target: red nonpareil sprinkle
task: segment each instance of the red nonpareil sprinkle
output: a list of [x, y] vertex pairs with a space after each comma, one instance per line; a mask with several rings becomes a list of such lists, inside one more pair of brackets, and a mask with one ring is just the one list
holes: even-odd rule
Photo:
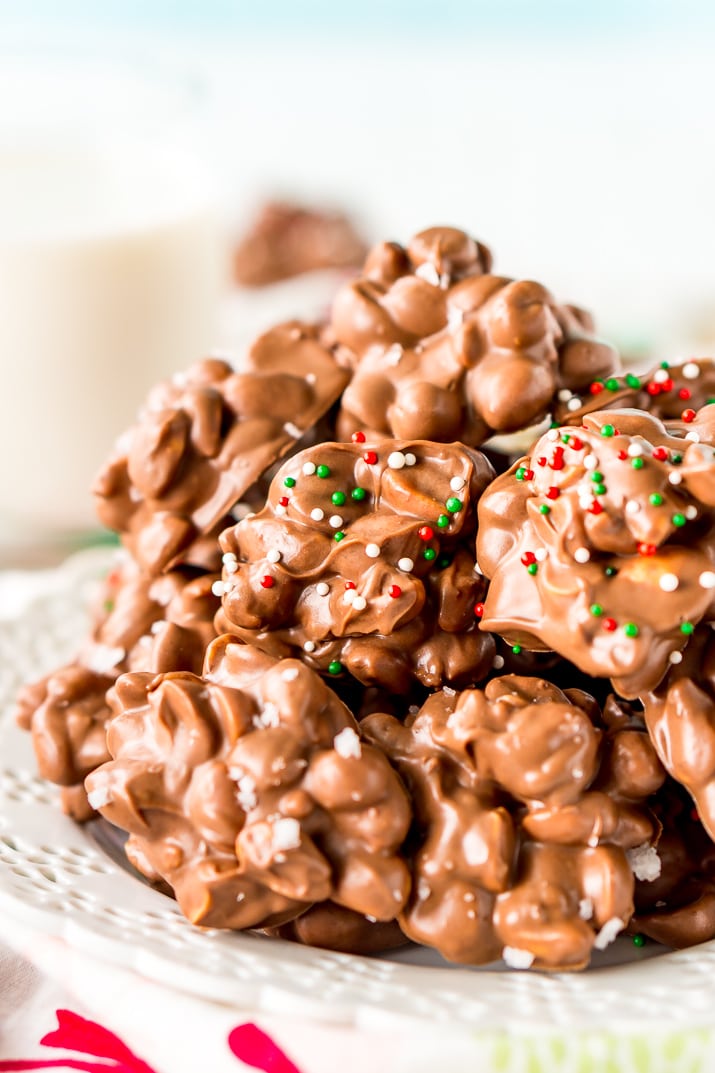
[[673, 390], [674, 384], [672, 378], [668, 378], [661, 383], [661, 390], [663, 393], [667, 393]]
[[402, 594], [402, 590], [399, 585], [393, 584], [388, 591], [390, 597], [394, 599], [398, 598]]
[[604, 384], [597, 382], [593, 382], [589, 387], [590, 394], [595, 395], [600, 394], [604, 389]]
[[521, 557], [521, 561], [523, 565], [528, 566], [536, 562], [536, 557], [534, 553], [530, 551], [526, 551]]
[[583, 450], [584, 445], [580, 438], [576, 436], [571, 436], [569, 443], [569, 447], [576, 451]]
[[564, 468], [564, 448], [560, 447], [555, 447], [550, 467], [551, 468], [556, 471], [560, 470]]
[[364, 432], [360, 431], [357, 431], [352, 434], [351, 439], [353, 443], [364, 443], [366, 439]]
[[660, 461], [666, 461], [668, 458], [668, 450], [662, 446], [658, 446], [653, 449], [653, 459]]
[[598, 515], [602, 513], [603, 509], [602, 505], [596, 500], [594, 500], [591, 505], [588, 509], [589, 513], [594, 515]]
[[692, 409], [687, 409], [683, 411], [681, 416], [683, 421], [686, 423], [690, 423], [695, 420], [696, 415], [696, 411]]
[[651, 380], [646, 386], [646, 390], [648, 394], [652, 396], [656, 396], [661, 393], [661, 385]]
[[678, 396], [680, 400], [686, 401], [691, 398], [691, 391], [687, 388], [681, 388], [678, 392]]
[[275, 584], [275, 579], [270, 575], [264, 575], [261, 581], [261, 586], [267, 589], [272, 588]]
[[286, 496], [284, 496], [279, 499], [279, 505], [283, 507], [287, 507], [289, 504], [289, 498]]
[[655, 544], [644, 542], [640, 542], [637, 546], [638, 553], [643, 556], [651, 556], [656, 554], [657, 549]]
[[531, 469], [525, 469], [523, 477], [526, 481], [533, 480], [534, 476], [534, 471]]
[[546, 493], [547, 498], [554, 500], [560, 497], [560, 489], [555, 486], [550, 486]]
[[363, 455], [363, 459], [367, 465], [373, 465], [377, 463], [378, 459], [378, 454], [374, 451], [366, 451]]
[[356, 583], [352, 581], [346, 581], [345, 584], [345, 589], [348, 590], [355, 589], [356, 587]]
[[537, 459], [537, 464], [541, 467], [545, 467], [547, 464], [547, 458], [543, 456], [542, 456]]
[[484, 611], [484, 604], [481, 602], [477, 602], [474, 607], [474, 612], [475, 616], [479, 618], [483, 617]]
[[617, 624], [615, 619], [608, 617], [602, 621], [603, 628], [609, 632], [614, 632], [617, 628]]
[[627, 460], [629, 456], [626, 450], [621, 449], [620, 451], [619, 449], [618, 456], [619, 460]]
[[424, 541], [429, 541], [433, 539], [434, 533], [433, 529], [429, 526], [423, 526], [419, 528], [418, 533], [419, 538]]

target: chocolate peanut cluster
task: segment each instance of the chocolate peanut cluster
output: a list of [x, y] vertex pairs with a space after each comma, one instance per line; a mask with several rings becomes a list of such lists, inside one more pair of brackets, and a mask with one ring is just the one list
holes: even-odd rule
[[699, 622], [712, 619], [715, 547], [713, 538], [715, 465], [712, 448], [696, 441], [671, 435], [660, 421], [647, 415], [628, 410], [593, 414], [585, 418], [583, 426], [550, 430], [536, 445], [533, 451], [492, 484], [479, 503], [478, 562], [491, 583], [484, 606], [483, 626], [524, 647], [554, 649], [590, 675], [610, 677], [623, 697], [635, 697], [657, 686], [671, 663], [677, 661]]
[[105, 580], [98, 603], [96, 623], [73, 661], [23, 689], [18, 698], [18, 718], [20, 725], [31, 732], [40, 775], [62, 787], [63, 808], [77, 819], [87, 819], [92, 813], [82, 784], [86, 776], [109, 758], [106, 740], [106, 725], [111, 713], [105, 696], [120, 674], [137, 667], [157, 674], [169, 670], [201, 672], [206, 647], [215, 636], [213, 620], [220, 603], [213, 591], [218, 576], [189, 570], [175, 570], [156, 578], [142, 574], [131, 561], [123, 561]]
[[112, 759], [87, 778], [90, 802], [108, 819], [131, 833], [127, 850], [133, 863], [149, 877], [161, 877], [172, 887], [183, 911], [193, 923], [238, 928], [278, 925], [327, 900], [380, 921], [393, 921], [409, 894], [409, 872], [398, 852], [410, 823], [410, 805], [402, 785], [381, 751], [360, 742], [355, 719], [317, 674], [296, 660], [279, 661], [223, 636], [208, 649], [205, 678], [186, 673], [122, 675], [109, 697], [116, 714], [108, 729], [108, 746]]
[[392, 693], [406, 692], [415, 680], [432, 689], [444, 683], [466, 684], [486, 677], [495, 654], [493, 639], [480, 630], [475, 610], [485, 592], [484, 579], [476, 572], [473, 550], [477, 501], [494, 473], [483, 455], [458, 444], [444, 445], [423, 441], [385, 440], [371, 447], [360, 433], [352, 444], [326, 443], [301, 452], [285, 463], [272, 481], [265, 508], [222, 534], [220, 543], [224, 553], [224, 591], [219, 626], [232, 631], [248, 643], [279, 657], [297, 656], [322, 673], [336, 677], [347, 671], [365, 685], [377, 685]]
[[[139, 872], [175, 898], [191, 921], [216, 927], [255, 928], [311, 945], [367, 953], [414, 940], [466, 965], [502, 958], [513, 968], [578, 969], [623, 931], [681, 946], [715, 937], [715, 439], [715, 361], [702, 357], [640, 374], [620, 372], [616, 351], [597, 340], [588, 314], [557, 302], [541, 284], [492, 275], [489, 249], [454, 228], [432, 228], [402, 246], [387, 242], [371, 250], [360, 277], [340, 289], [326, 325], [283, 324], [257, 339], [240, 371], [209, 358], [153, 390], [135, 426], [122, 438], [95, 485], [100, 519], [119, 533], [126, 559], [107, 580], [90, 634], [72, 662], [22, 692], [18, 718], [31, 733], [41, 773], [63, 787], [64, 807], [79, 819], [98, 812], [128, 833], [127, 855]], [[501, 477], [477, 448], [494, 433], [524, 432], [550, 414], [554, 426]]]
[[331, 328], [354, 372], [342, 399], [338, 430], [342, 439], [359, 429], [374, 435], [462, 442], [477, 447], [494, 432], [513, 432], [540, 421], [553, 407], [559, 391], [585, 388], [595, 377], [610, 375], [619, 368], [618, 356], [612, 347], [595, 339], [589, 316], [573, 307], [558, 305], [548, 290], [537, 282], [513, 280], [491, 274], [491, 253], [457, 228], [434, 228], [417, 234], [405, 249], [393, 242], [376, 246], [367, 257], [361, 278], [345, 285], [334, 300]]
[[360, 726], [365, 738], [384, 749], [410, 788], [416, 819], [412, 857], [412, 896], [399, 921], [413, 940], [436, 948], [448, 959], [478, 965], [500, 956], [518, 967], [569, 969], [584, 967], [593, 948], [603, 946], [627, 926], [633, 911], [634, 878], [627, 851], [649, 852], [661, 830], [646, 803], [666, 777], [644, 729], [606, 729], [593, 699], [578, 691], [563, 692], [544, 680], [511, 676], [493, 679], [483, 690], [435, 692], [404, 724], [389, 715], [370, 715]]
[[292, 321], [267, 332], [256, 341], [248, 354], [245, 370], [236, 373], [226, 361], [208, 358], [152, 390], [137, 424], [119, 441], [116, 451], [100, 475], [94, 488], [100, 522], [120, 533], [124, 544], [145, 572], [158, 573], [179, 564], [211, 569], [219, 567], [217, 536], [230, 521], [230, 515], [264, 472], [298, 442], [335, 401], [348, 379], [313, 326]]

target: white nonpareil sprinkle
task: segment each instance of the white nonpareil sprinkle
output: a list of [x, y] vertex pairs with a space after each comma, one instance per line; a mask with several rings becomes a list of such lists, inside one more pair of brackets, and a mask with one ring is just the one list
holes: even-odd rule
[[390, 453], [387, 460], [388, 467], [396, 470], [404, 468], [406, 464], [405, 454], [399, 451], [395, 451]]
[[375, 558], [379, 557], [381, 549], [379, 545], [374, 543], [368, 543], [365, 548], [365, 554], [370, 558]]
[[333, 744], [335, 751], [342, 757], [346, 759], [353, 758], [360, 758], [362, 754], [361, 744], [358, 736], [354, 729], [346, 727], [335, 736]]
[[238, 804], [245, 813], [256, 807], [257, 801], [255, 780], [250, 775], [244, 774], [238, 779], [237, 788], [237, 795]]
[[699, 378], [700, 374], [700, 368], [695, 362], [687, 362], [682, 369], [682, 374], [685, 379], [693, 380]]
[[346, 589], [343, 597], [343, 601], [348, 605], [352, 605], [357, 595], [355, 588]]
[[583, 459], [583, 466], [588, 470], [592, 470], [597, 468], [598, 464], [598, 460], [595, 454], [589, 452]]
[[500, 669], [504, 667], [504, 659], [501, 655], [497, 654], [493, 660], [493, 667], [496, 669]]
[[673, 592], [677, 590], [679, 586], [679, 579], [674, 573], [664, 573], [659, 580], [659, 585], [662, 590], [666, 592]]
[[680, 472], [676, 471], [672, 471], [668, 477], [669, 482], [673, 485], [678, 485], [682, 483], [682, 476]]
[[583, 564], [589, 561], [591, 556], [589, 550], [584, 547], [578, 547], [574, 552], [574, 558], [577, 563]]
[[306, 382], [312, 385], [316, 383], [317, 377], [315, 373], [310, 372], [305, 375]]
[[237, 562], [237, 557], [235, 553], [229, 552], [225, 552], [222, 557], [222, 561], [224, 565]]
[[586, 897], [579, 901], [579, 914], [580, 918], [586, 921], [592, 919], [594, 911], [593, 903], [590, 898]]
[[679, 651], [675, 650], [669, 654], [669, 662], [673, 665], [677, 665], [681, 663], [683, 659], [683, 654]]
[[361, 595], [356, 595], [352, 602], [352, 606], [355, 611], [361, 611], [365, 609], [367, 605], [367, 601], [365, 597]]
[[329, 522], [330, 526], [337, 529], [341, 527], [343, 523], [343, 518], [338, 515], [334, 515], [330, 517]]
[[690, 430], [685, 436], [685, 440], [696, 443], [700, 443], [700, 434], [695, 430]]
[[715, 588], [715, 572], [711, 571], [704, 571], [699, 578], [699, 585], [705, 589], [710, 589]]
[[662, 863], [655, 847], [645, 843], [639, 846], [626, 851], [627, 858], [636, 879], [640, 881], [652, 882], [661, 875]]
[[283, 817], [274, 822], [272, 836], [272, 849], [274, 853], [299, 848], [301, 841], [301, 832], [300, 825], [297, 819], [289, 817]]
[[538, 548], [534, 553], [535, 558], [538, 562], [542, 562], [546, 560], [548, 556], [548, 552], [546, 548]]
[[514, 969], [529, 969], [532, 965], [534, 961], [534, 955], [529, 951], [514, 947], [504, 946], [502, 953], [502, 957], [507, 966]]
[[668, 369], [659, 369], [654, 373], [653, 378], [654, 383], [663, 383], [670, 378], [670, 373]]
[[315, 649], [316, 645], [314, 641], [309, 640], [303, 643], [303, 650], [308, 653], [312, 653]]
[[253, 725], [258, 729], [274, 728], [279, 726], [280, 722], [280, 713], [276, 704], [272, 702], [265, 702], [262, 711], [253, 718]]
[[321, 521], [325, 518], [325, 513], [323, 509], [316, 507], [311, 510], [310, 516], [312, 520], [317, 521]]
[[319, 582], [316, 586], [316, 591], [317, 595], [322, 596], [327, 596], [329, 592], [329, 585], [325, 582]]
[[290, 436], [295, 439], [299, 439], [302, 437], [303, 433], [301, 429], [298, 426], [291, 422], [286, 422], [283, 426], [284, 431]]
[[637, 442], [633, 442], [628, 446], [627, 452], [630, 457], [638, 457], [642, 456], [643, 452], [643, 448], [641, 444]]
[[267, 553], [266, 557], [268, 562], [273, 563], [278, 563], [281, 559], [281, 554], [277, 549], [272, 549]]
[[606, 921], [597, 934], [594, 943], [594, 949], [603, 950], [613, 942], [625, 926], [622, 920], [617, 917], [613, 917]]
[[558, 400], [564, 402], [568, 401], [572, 397], [573, 393], [567, 388], [563, 388], [558, 391], [557, 396]]
[[276, 515], [281, 516], [285, 515], [287, 508], [281, 505], [282, 504], [277, 504], [274, 509]]
[[417, 461], [416, 455], [410, 451], [405, 454], [405, 459], [406, 465], [410, 467], [415, 465]]
[[582, 406], [582, 401], [580, 397], [574, 396], [568, 401], [567, 405], [567, 409], [572, 412], [577, 410]]
[[224, 565], [224, 570], [228, 575], [232, 575], [238, 572], [239, 566], [238, 562], [234, 561], [230, 561]]
[[698, 512], [696, 506], [691, 504], [687, 506], [684, 512], [687, 519], [694, 520], [697, 516]]
[[400, 570], [407, 573], [411, 572], [414, 566], [414, 563], [412, 559], [408, 557], [404, 557], [399, 559], [397, 565]]
[[299, 669], [296, 667], [288, 667], [281, 672], [281, 676], [284, 681], [289, 682], [296, 680], [299, 674]]
[[560, 432], [556, 429], [551, 429], [546, 433], [546, 437], [549, 441], [554, 442], [558, 441], [560, 437]]
[[125, 658], [126, 653], [124, 647], [117, 647], [101, 644], [94, 644], [91, 649], [90, 655], [86, 662], [87, 668], [97, 674], [103, 674], [115, 667]]
[[641, 508], [639, 503], [635, 500], [629, 500], [625, 505], [624, 509], [626, 514], [633, 515], [638, 514]]
[[464, 487], [466, 483], [465, 479], [460, 476], [456, 476], [451, 478], [450, 483], [450, 489], [456, 492], [461, 491]]
[[311, 462], [305, 462], [302, 467], [302, 471], [304, 475], [309, 476], [315, 474], [316, 469], [316, 465]]
[[223, 597], [225, 590], [225, 585], [222, 580], [218, 580], [213, 583], [211, 588], [212, 594], [218, 597]]
[[98, 810], [109, 804], [111, 800], [111, 796], [107, 787], [103, 786], [90, 791], [87, 796], [88, 803], [93, 809]]

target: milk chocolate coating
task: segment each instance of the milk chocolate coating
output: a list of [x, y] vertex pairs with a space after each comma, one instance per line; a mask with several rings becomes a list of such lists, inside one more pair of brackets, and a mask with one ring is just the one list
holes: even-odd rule
[[642, 375], [632, 372], [596, 378], [583, 392], [560, 391], [554, 417], [561, 424], [578, 425], [586, 414], [605, 409], [610, 411], [628, 408], [644, 410], [665, 421], [679, 419], [685, 410], [699, 410], [715, 399], [715, 361], [711, 358], [700, 358], [678, 363], [663, 362]]
[[713, 618], [713, 591], [702, 584], [713, 566], [715, 547], [712, 530], [715, 499], [715, 464], [712, 447], [671, 436], [660, 421], [636, 410], [587, 415], [581, 428], [565, 427], [545, 434], [530, 455], [494, 482], [480, 500], [477, 556], [480, 568], [491, 580], [481, 626], [527, 648], [555, 650], [590, 675], [610, 677], [621, 696], [634, 697], [656, 687], [700, 620]]
[[245, 371], [236, 372], [224, 361], [208, 358], [152, 390], [136, 425], [125, 434], [94, 485], [98, 515], [103, 524], [120, 532], [123, 542], [145, 572], [158, 573], [180, 564], [215, 570], [220, 561], [216, 540], [232, 509], [265, 471], [295, 445], [334, 402], [347, 382], [348, 373], [338, 366], [316, 327], [291, 321], [275, 328], [258, 338], [250, 350]]
[[359, 742], [356, 720], [319, 677], [298, 661], [278, 661], [225, 635], [208, 647], [204, 678], [189, 674], [130, 674], [122, 676], [108, 696], [115, 715], [108, 726], [108, 747], [113, 759], [90, 775], [86, 783], [90, 799], [108, 820], [130, 833], [128, 850], [134, 863], [150, 876], [159, 875], [173, 888], [183, 911], [193, 923], [234, 929], [281, 924], [305, 911], [311, 904], [328, 900], [380, 921], [393, 920], [409, 894], [409, 873], [398, 852], [410, 824], [411, 810], [403, 786], [380, 751]]
[[324, 674], [349, 673], [366, 685], [377, 685], [394, 694], [407, 692], [415, 681], [432, 689], [448, 682], [464, 685], [483, 679], [492, 666], [494, 641], [479, 629], [474, 606], [484, 598], [484, 580], [475, 570], [473, 547], [477, 499], [490, 480], [493, 470], [483, 456], [458, 444], [444, 445], [422, 441], [384, 441], [378, 445], [326, 443], [293, 456], [274, 477], [265, 509], [222, 534], [225, 592], [217, 626], [278, 657], [297, 656]]
[[587, 963], [601, 927], [613, 921], [625, 928], [632, 913], [633, 876], [624, 851], [656, 841], [660, 829], [645, 802], [665, 778], [644, 728], [607, 728], [593, 699], [577, 690], [565, 692], [541, 679], [508, 676], [491, 680], [483, 690], [437, 692], [403, 725], [389, 715], [373, 714], [360, 725], [365, 738], [383, 748], [411, 791], [416, 821], [412, 836], [413, 891], [399, 922], [411, 939], [437, 948], [447, 959], [474, 964], [494, 960], [507, 947], [533, 957], [533, 967], [553, 970], [582, 968]]
[[217, 575], [199, 574], [195, 571], [175, 571], [158, 578], [147, 577], [128, 561], [110, 573], [103, 587], [102, 612], [73, 662], [21, 690], [18, 697], [17, 720], [23, 728], [32, 731], [33, 746], [41, 776], [63, 787], [63, 807], [76, 819], [90, 818], [82, 783], [88, 774], [109, 758], [106, 743], [106, 723], [111, 713], [105, 695], [120, 674], [134, 668], [158, 673], [169, 670], [201, 672], [206, 645], [216, 636], [212, 622], [220, 602], [211, 590]]
[[396, 921], [383, 922], [371, 920], [334, 903], [326, 902], [314, 906], [292, 921], [274, 928], [267, 929], [269, 934], [310, 946], [364, 955], [378, 953], [405, 945], [408, 941]]
[[479, 445], [494, 432], [512, 432], [537, 422], [549, 412], [559, 389], [579, 388], [619, 367], [616, 351], [595, 339], [587, 316], [574, 308], [557, 304], [548, 290], [534, 281], [516, 281], [490, 274], [491, 253], [457, 228], [437, 227], [417, 234], [405, 248], [391, 242], [376, 246], [368, 256], [361, 278], [344, 286], [335, 298], [331, 324], [336, 340], [343, 346], [343, 357], [355, 370], [351, 384], [345, 389], [338, 425], [339, 438], [347, 439], [357, 428], [381, 435]]
[[670, 779], [650, 803], [664, 827], [656, 849], [661, 863], [661, 873], [651, 882], [637, 882], [635, 894], [636, 913], [630, 928], [671, 947], [683, 948], [715, 938], [715, 846], [700, 821], [685, 791]]
[[715, 841], [715, 638], [710, 626], [701, 626], [695, 633], [680, 662], [673, 666], [657, 688], [643, 696], [646, 724], [661, 760], [672, 777], [690, 793], [702, 822], [711, 837]]
[[236, 282], [245, 287], [260, 287], [318, 269], [333, 268], [358, 268], [366, 255], [366, 247], [350, 220], [343, 213], [311, 210], [297, 205], [281, 202], [269, 202], [263, 206], [251, 229], [236, 246], [233, 256], [233, 274]]

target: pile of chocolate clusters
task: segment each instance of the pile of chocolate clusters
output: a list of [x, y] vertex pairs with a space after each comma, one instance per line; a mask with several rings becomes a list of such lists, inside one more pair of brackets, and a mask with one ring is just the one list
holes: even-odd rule
[[[556, 301], [542, 285], [493, 275], [489, 250], [459, 230], [436, 227], [415, 236], [406, 248], [386, 242], [370, 251], [360, 276], [341, 287], [326, 324], [285, 323], [259, 338], [239, 369], [207, 359], [154, 390], [95, 485], [99, 517], [122, 536], [123, 556], [107, 580], [92, 630], [73, 663], [23, 691], [19, 719], [32, 732], [41, 774], [62, 786], [64, 807], [79, 820], [98, 812], [129, 835], [125, 850], [134, 868], [175, 897], [192, 923], [219, 928], [255, 928], [312, 945], [371, 953], [411, 940], [467, 965], [503, 959], [517, 968], [578, 969], [622, 932], [680, 947], [715, 937], [715, 538], [715, 361], [693, 360], [640, 375], [621, 372], [617, 352], [595, 338], [588, 314]], [[494, 436], [521, 431], [528, 448], [516, 461], [493, 448]]]

